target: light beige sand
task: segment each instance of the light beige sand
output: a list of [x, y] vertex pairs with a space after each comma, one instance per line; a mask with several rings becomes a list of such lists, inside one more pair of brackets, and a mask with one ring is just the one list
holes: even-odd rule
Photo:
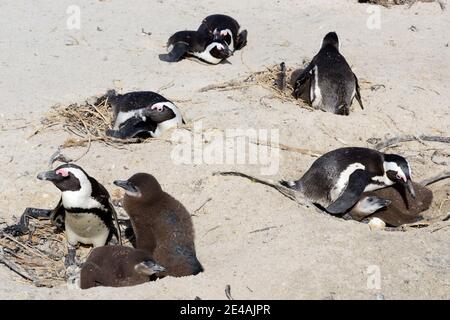
[[[167, 98], [185, 100], [178, 103], [188, 122], [203, 117], [203, 127], [208, 129], [247, 128], [280, 129], [280, 142], [291, 146], [326, 151], [345, 146], [368, 146], [367, 138], [416, 133], [450, 136], [449, 96], [450, 84], [450, 10], [442, 11], [438, 4], [419, 3], [410, 8], [400, 6], [389, 9], [381, 7], [381, 30], [370, 30], [366, 27], [367, 7], [350, 0], [250, 1], [197, 2], [185, 1], [92, 0], [81, 5], [81, 31], [71, 31], [66, 28], [66, 9], [73, 1], [27, 1], [8, 0], [0, 2], [0, 86], [2, 102], [0, 108], [0, 216], [10, 222], [28, 206], [52, 207], [60, 194], [53, 186], [35, 179], [37, 172], [47, 169], [47, 159], [68, 136], [60, 127], [29, 137], [40, 125], [40, 120], [53, 104], [78, 102], [114, 87], [122, 92], [134, 90], [156, 90], [166, 84], [174, 84], [162, 92]], [[153, 173], [165, 188], [192, 212], [212, 198], [194, 217], [198, 256], [207, 271], [198, 276], [179, 279], [171, 278], [130, 288], [78, 290], [36, 288], [26, 283], [4, 266], [0, 266], [0, 299], [107, 299], [111, 298], [150, 299], [225, 299], [224, 288], [229, 283], [234, 298], [241, 299], [342, 299], [347, 298], [370, 299], [383, 296], [387, 299], [424, 298], [450, 299], [450, 227], [434, 231], [434, 227], [404, 232], [370, 231], [367, 225], [343, 221], [300, 207], [273, 190], [237, 177], [212, 177], [212, 171], [233, 169], [260, 176], [258, 166], [185, 165], [173, 166], [170, 156], [173, 145], [163, 141], [153, 141], [119, 150], [96, 142], [79, 164], [112, 191], [116, 189], [112, 181], [142, 171]], [[249, 72], [283, 61], [289, 66], [297, 66], [315, 54], [324, 35], [332, 29], [340, 35], [343, 53], [360, 79], [371, 82], [363, 85], [362, 94], [366, 109], [362, 111], [355, 105], [349, 118], [307, 109], [272, 99], [259, 100], [270, 93], [260, 88], [231, 91], [198, 93], [203, 86], [245, 76]], [[208, 66], [187, 60], [172, 65], [159, 61], [158, 54], [165, 52], [165, 41], [176, 30], [195, 28], [206, 15], [219, 12], [233, 15], [249, 33], [249, 45], [230, 59], [231, 64]], [[416, 180], [438, 173], [447, 167], [430, 162], [434, 149], [449, 150], [449, 146], [436, 143], [405, 143], [400, 150], [411, 162]], [[298, 178], [316, 158], [296, 153], [281, 151], [280, 171], [270, 179]], [[432, 186], [440, 200], [448, 199], [441, 209], [449, 211], [450, 184], [448, 180]], [[368, 289], [368, 267], [376, 265], [381, 273], [381, 289]], [[85, 147], [63, 151], [73, 158], [83, 153]], [[384, 86], [375, 92], [368, 89], [376, 83]], [[438, 211], [430, 214], [439, 218], [446, 212]], [[152, 35], [141, 35], [141, 28]], [[251, 231], [272, 227], [264, 232]], [[75, 38], [79, 45], [69, 45]]]

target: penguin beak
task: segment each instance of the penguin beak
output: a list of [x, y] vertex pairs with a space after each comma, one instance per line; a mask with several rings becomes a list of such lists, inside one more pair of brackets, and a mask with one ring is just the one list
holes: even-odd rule
[[135, 265], [135, 270], [140, 273], [142, 274], [149, 275], [149, 276], [154, 274], [157, 273], [166, 271], [166, 268], [165, 268], [158, 264], [150, 260], [148, 260]]
[[407, 180], [407, 183], [406, 181], [405, 186], [408, 191], [415, 200], [416, 196], [414, 188], [411, 180]]
[[225, 51], [226, 55], [231, 56], [235, 55], [234, 54], [233, 51], [230, 50], [229, 47], [225, 47]]
[[140, 193], [138, 189], [134, 184], [127, 180], [115, 180], [113, 183], [117, 186], [125, 190], [128, 195], [136, 196], [141, 194]]
[[46, 181], [50, 181], [54, 182], [63, 180], [64, 178], [63, 176], [56, 173], [55, 171], [51, 170], [49, 171], [47, 171], [39, 173], [37, 177], [40, 180]]
[[380, 198], [378, 202], [381, 207], [386, 207], [390, 205], [392, 201], [388, 199], [382, 199]]

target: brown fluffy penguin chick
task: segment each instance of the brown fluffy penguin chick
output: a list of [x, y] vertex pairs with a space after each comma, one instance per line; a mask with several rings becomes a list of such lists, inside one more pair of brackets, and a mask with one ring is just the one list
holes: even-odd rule
[[123, 246], [102, 246], [94, 249], [89, 256], [86, 262], [84, 263], [80, 273], [80, 285], [81, 289], [86, 289], [97, 286], [120, 287], [131, 286], [141, 284], [149, 281], [153, 275], [166, 270], [165, 268], [154, 262], [151, 253], [146, 251]]
[[136, 248], [149, 251], [155, 260], [166, 268], [167, 272], [162, 272], [158, 276], [168, 275], [178, 277], [198, 274], [204, 270], [197, 258], [194, 243], [194, 231], [191, 216], [184, 206], [170, 195], [163, 191], [156, 178], [149, 174], [143, 173], [137, 173], [127, 180], [117, 180], [113, 183], [125, 190], [123, 206], [130, 218], [136, 238]]
[[[369, 192], [365, 192], [362, 197], [354, 207], [350, 211], [347, 215], [352, 219], [360, 221], [366, 218], [378, 218], [382, 220], [389, 226], [397, 227], [404, 224], [413, 223], [423, 219], [420, 213], [428, 209], [432, 203], [433, 195], [431, 190], [417, 183], [413, 183], [413, 187], [415, 191], [416, 195], [415, 199], [403, 189], [397, 185]], [[373, 203], [369, 206], [369, 202]]]

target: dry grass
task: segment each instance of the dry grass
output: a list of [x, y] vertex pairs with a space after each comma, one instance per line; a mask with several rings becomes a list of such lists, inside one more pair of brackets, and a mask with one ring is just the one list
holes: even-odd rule
[[[30, 222], [32, 232], [28, 235], [17, 237], [10, 236], [5, 234], [0, 236], [0, 246], [2, 250], [0, 253], [0, 260], [9, 264], [10, 269], [12, 265], [24, 279], [40, 287], [53, 287], [65, 284], [66, 274], [66, 269], [64, 265], [64, 258], [67, 248], [66, 241], [63, 233], [55, 233], [55, 227], [51, 225], [50, 221], [38, 221], [38, 223]], [[76, 251], [82, 258], [86, 257], [89, 251], [86, 247]]]
[[445, 4], [443, 1], [439, 0], [360, 0], [357, 2], [362, 3], [368, 3], [381, 5], [387, 7], [389, 7], [395, 5], [404, 5], [406, 4], [410, 6], [418, 2], [424, 2], [428, 3], [433, 2], [437, 2], [440, 6], [443, 11], [445, 8]]
[[221, 91], [238, 90], [253, 86], [258, 86], [262, 87], [271, 93], [261, 98], [278, 99], [284, 102], [291, 102], [309, 110], [314, 110], [309, 106], [292, 96], [293, 88], [290, 79], [293, 72], [295, 72], [295, 69], [291, 67], [286, 67], [285, 78], [285, 87], [282, 91], [279, 86], [281, 71], [280, 65], [273, 65], [271, 66], [265, 67], [265, 70], [254, 72], [250, 74], [241, 80], [234, 80], [218, 84], [209, 85], [200, 89], [199, 92], [206, 92], [212, 90]]
[[105, 95], [100, 97], [91, 99], [92, 101], [87, 100], [82, 104], [75, 103], [68, 106], [55, 105], [46, 117], [44, 121], [45, 126], [49, 127], [61, 124], [64, 130], [76, 136], [67, 139], [61, 147], [66, 148], [89, 145], [93, 141], [99, 141], [112, 146], [119, 144], [123, 144], [134, 143], [143, 141], [143, 139], [131, 139], [123, 140], [112, 138], [106, 135], [106, 130], [111, 127], [112, 119], [112, 112], [109, 104]]

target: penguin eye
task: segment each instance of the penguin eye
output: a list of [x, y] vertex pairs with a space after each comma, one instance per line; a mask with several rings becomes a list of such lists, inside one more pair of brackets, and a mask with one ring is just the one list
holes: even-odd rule
[[369, 202], [372, 202], [373, 200], [372, 196], [371, 198], [370, 196], [368, 199]]

